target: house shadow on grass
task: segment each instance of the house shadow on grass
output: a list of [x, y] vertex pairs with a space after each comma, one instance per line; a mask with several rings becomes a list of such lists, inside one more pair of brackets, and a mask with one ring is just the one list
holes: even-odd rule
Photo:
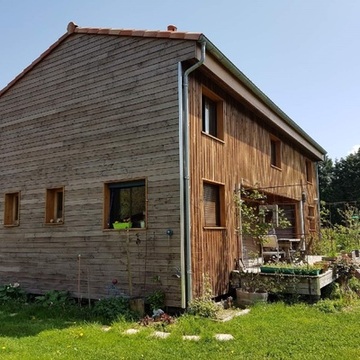
[[13, 337], [17, 338], [24, 337], [35, 336], [44, 331], [49, 330], [60, 330], [72, 327], [90, 321], [99, 321], [92, 316], [88, 308], [83, 308], [74, 305], [66, 308], [60, 306], [48, 307], [32, 304], [18, 304], [4, 305], [0, 304], [0, 321], [1, 325], [0, 330], [0, 337]]

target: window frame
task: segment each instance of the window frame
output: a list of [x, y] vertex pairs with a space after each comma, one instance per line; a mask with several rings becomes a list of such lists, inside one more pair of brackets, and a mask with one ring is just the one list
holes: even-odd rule
[[[224, 202], [225, 194], [225, 187], [223, 183], [215, 182], [203, 179], [202, 190], [203, 190], [202, 194], [203, 206], [203, 221], [205, 229], [223, 229], [225, 226], [225, 210], [224, 206], [225, 200]], [[207, 202], [205, 198], [206, 194], [206, 187], [214, 189], [216, 189], [217, 194], [216, 192], [215, 214], [211, 216], [208, 216], [207, 212], [212, 210], [208, 210]], [[208, 223], [207, 220], [212, 217], [214, 217], [215, 221]]]
[[[218, 96], [214, 93], [208, 89], [203, 87], [202, 89], [201, 104], [201, 129], [203, 134], [218, 140], [224, 141], [224, 101]], [[210, 119], [205, 117], [205, 100], [215, 107], [214, 111], [213, 111], [215, 126], [211, 126]]]
[[307, 183], [312, 184], [313, 182], [313, 175], [314, 173], [313, 164], [308, 158], [307, 160], [306, 158], [305, 163], [306, 179]]
[[315, 212], [315, 206], [311, 205], [308, 205], [308, 216], [307, 216], [309, 223], [309, 231], [311, 232], [315, 232], [316, 230]]
[[4, 198], [4, 226], [8, 227], [19, 226], [20, 222], [20, 193], [19, 191], [17, 192], [13, 192], [5, 193]]
[[[147, 187], [148, 187], [146, 178], [136, 178], [138, 179], [124, 180], [117, 180], [106, 182], [104, 184], [104, 190], [103, 197], [104, 201], [103, 216], [103, 229], [106, 230], [146, 230], [148, 226], [148, 221], [147, 206], [148, 202], [147, 197]], [[134, 188], [144, 186], [144, 207], [143, 214], [144, 218], [143, 220], [139, 220], [140, 226], [132, 227], [125, 229], [113, 229], [113, 222], [121, 220], [112, 219], [111, 210], [111, 189], [127, 189], [132, 183]], [[130, 215], [134, 217], [134, 214]], [[141, 224], [143, 221], [143, 225]]]
[[281, 141], [277, 138], [271, 135], [270, 138], [270, 163], [271, 167], [278, 169], [282, 169], [282, 159], [281, 155], [282, 145]]
[[[59, 186], [61, 187], [46, 188], [45, 211], [45, 224], [50, 225], [60, 225], [64, 223], [64, 219], [65, 197], [65, 190], [64, 186]], [[60, 210], [61, 214], [58, 214]], [[59, 198], [59, 193], [61, 195]]]

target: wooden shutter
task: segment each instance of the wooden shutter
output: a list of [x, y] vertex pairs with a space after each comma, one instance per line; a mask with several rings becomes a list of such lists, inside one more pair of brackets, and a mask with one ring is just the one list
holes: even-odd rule
[[205, 226], [220, 226], [220, 214], [219, 187], [216, 185], [208, 184], [204, 184], [203, 189], [204, 211], [205, 222]]

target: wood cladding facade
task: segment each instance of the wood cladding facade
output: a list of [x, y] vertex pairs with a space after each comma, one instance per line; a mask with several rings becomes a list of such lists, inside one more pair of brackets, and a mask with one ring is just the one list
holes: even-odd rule
[[[3, 195], [0, 199], [0, 211], [6, 214], [4, 226], [0, 228], [0, 284], [17, 282], [28, 291], [39, 294], [53, 289], [70, 291], [75, 297], [100, 298], [116, 294], [143, 297], [160, 288], [166, 292], [166, 306], [184, 306], [185, 258], [184, 249], [181, 182], [182, 136], [179, 132], [182, 107], [179, 80], [179, 64], [185, 69], [198, 58], [199, 46], [195, 40], [80, 34], [72, 34], [0, 96], [0, 184]], [[241, 183], [250, 187], [257, 184], [261, 187], [299, 184], [303, 186], [283, 186], [266, 192], [275, 198], [298, 204], [305, 190], [311, 219], [306, 224], [306, 233], [317, 232], [317, 206], [312, 206], [317, 196], [314, 159], [291, 140], [291, 136], [269, 125], [269, 121], [218, 78], [207, 63], [190, 75], [189, 93], [191, 261], [192, 297], [199, 295], [203, 288], [203, 275], [210, 275], [214, 296], [227, 293], [230, 273], [243, 253], [243, 246], [239, 243], [234, 203], [234, 189]], [[107, 202], [105, 183], [140, 180], [146, 184], [146, 227], [120, 231], [106, 229]], [[204, 226], [203, 182], [221, 185], [221, 226], [209, 227]], [[205, 134], [202, 130], [202, 94], [220, 99], [221, 139]], [[52, 222], [53, 203], [46, 201], [53, 190], [61, 189], [63, 207], [61, 222]], [[281, 143], [281, 169], [270, 166], [270, 136], [275, 136]]]
[[[0, 228], [0, 284], [18, 282], [26, 289], [34, 293], [42, 293], [51, 289], [68, 290], [76, 296], [98, 298], [107, 296], [112, 289], [112, 279], [118, 279], [116, 290], [123, 295], [143, 296], [160, 287], [166, 291], [167, 305], [180, 306], [181, 295], [180, 280], [173, 276], [180, 265], [179, 124], [178, 79], [178, 62], [194, 57], [194, 44], [190, 42], [122, 37], [77, 35], [68, 38], [7, 92], [0, 97], [1, 189], [3, 194], [20, 192], [20, 213], [18, 226]], [[147, 180], [147, 229], [132, 229], [128, 231], [103, 230], [104, 184], [111, 181], [129, 181], [141, 178]], [[64, 192], [64, 224], [50, 224], [45, 221], [46, 189], [62, 188]], [[129, 289], [128, 272], [131, 272], [133, 290]], [[0, 200], [0, 210], [4, 213], [4, 194]], [[170, 228], [175, 233], [170, 238], [165, 232]]]
[[[304, 205], [305, 233], [307, 240], [318, 233], [318, 215], [317, 203], [318, 195], [315, 164], [304, 151], [289, 140], [288, 136], [269, 126], [267, 119], [261, 117], [239, 97], [237, 98], [224, 87], [217, 84], [215, 77], [209, 77], [209, 74], [198, 75], [191, 82], [190, 126], [191, 162], [191, 196], [193, 200], [191, 211], [192, 225], [192, 262], [194, 289], [196, 294], [201, 294], [203, 282], [203, 274], [208, 274], [212, 282], [213, 291], [217, 294], [225, 294], [229, 288], [229, 272], [235, 269], [239, 258], [246, 258], [249, 252], [259, 250], [250, 239], [244, 237], [242, 245], [237, 231], [238, 227], [234, 197], [240, 184], [246, 188], [263, 188], [270, 203], [285, 203], [293, 205], [296, 213], [296, 232], [293, 237], [301, 237], [302, 233], [300, 221], [300, 203], [302, 199], [302, 193], [306, 193], [306, 201]], [[221, 184], [224, 189], [221, 212], [224, 220], [218, 228], [206, 228], [203, 209], [203, 183]], [[202, 112], [201, 101], [203, 93], [208, 94], [210, 90], [221, 101], [222, 119], [220, 138], [216, 138], [207, 134], [202, 131]], [[275, 136], [280, 144], [281, 167], [271, 166], [271, 140]], [[307, 215], [309, 206], [312, 210], [311, 219]]]

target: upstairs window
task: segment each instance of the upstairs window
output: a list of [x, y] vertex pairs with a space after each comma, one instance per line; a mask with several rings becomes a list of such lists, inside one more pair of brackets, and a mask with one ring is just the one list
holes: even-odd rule
[[223, 139], [223, 103], [221, 99], [211, 92], [209, 90], [203, 89], [202, 102], [202, 129], [203, 133], [207, 134], [220, 139]]
[[281, 167], [281, 143], [278, 139], [271, 137], [270, 140], [270, 157], [271, 165], [280, 169]]
[[146, 196], [145, 179], [132, 181], [107, 183], [105, 186], [105, 197], [104, 201], [105, 207], [105, 214], [104, 227], [107, 229], [146, 228]]
[[308, 209], [308, 215], [309, 227], [309, 231], [315, 231], [316, 229], [315, 212], [315, 207], [313, 206], [309, 206]]
[[20, 193], [18, 192], [14, 192], [16, 193], [11, 193], [5, 194], [5, 200], [4, 225], [7, 226], [15, 226], [19, 225], [19, 205]]
[[306, 160], [306, 180], [308, 183], [312, 183], [313, 181], [313, 165], [311, 161], [310, 160]]
[[48, 224], [62, 224], [64, 220], [64, 188], [59, 188], [46, 189], [46, 209], [45, 222]]
[[221, 185], [210, 183], [203, 183], [203, 195], [204, 211], [205, 227], [218, 227], [222, 225], [222, 208], [223, 200], [222, 202], [223, 194], [223, 186]]

